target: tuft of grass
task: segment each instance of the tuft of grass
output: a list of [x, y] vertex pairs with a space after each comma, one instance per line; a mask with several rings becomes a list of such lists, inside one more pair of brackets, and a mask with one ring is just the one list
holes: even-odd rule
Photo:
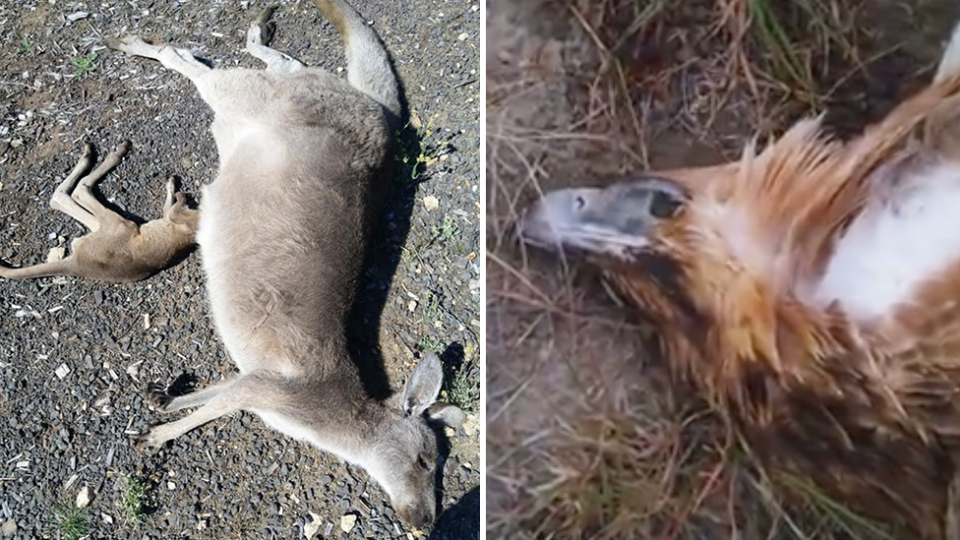
[[34, 44], [30, 42], [27, 38], [23, 38], [20, 42], [20, 53], [25, 55], [33, 53], [34, 49]]
[[422, 337], [415, 346], [416, 349], [423, 352], [439, 352], [443, 350], [443, 343], [436, 337], [427, 335]]
[[[799, 98], [808, 105], [820, 106], [824, 98], [818, 90], [818, 80], [829, 67], [830, 60], [838, 53], [845, 58], [856, 60], [856, 49], [845, 35], [851, 24], [852, 8], [840, 5], [835, 1], [816, 2], [809, 0], [720, 0], [721, 24], [727, 27], [734, 57], [739, 64], [739, 73], [729, 74], [734, 82], [745, 82], [751, 86], [755, 95], [776, 88], [783, 89], [788, 97]], [[760, 87], [763, 80], [769, 83], [763, 91]]]
[[70, 63], [75, 69], [73, 76], [74, 79], [79, 79], [86, 75], [95, 71], [96, 67], [95, 62], [99, 55], [95, 52], [85, 56], [81, 55], [71, 59]]
[[121, 500], [117, 504], [127, 524], [135, 527], [139, 525], [146, 514], [147, 506], [147, 496], [148, 486], [146, 482], [136, 477], [127, 476], [123, 478], [121, 486], [122, 496]]
[[88, 508], [79, 508], [70, 504], [62, 504], [54, 507], [52, 511], [53, 523], [53, 531], [60, 540], [79, 540], [89, 534], [89, 513]]
[[460, 235], [460, 230], [452, 216], [444, 216], [441, 225], [433, 227], [433, 240], [439, 239], [441, 238], [448, 243], [453, 243]]
[[441, 301], [441, 298], [435, 292], [428, 292], [426, 299], [423, 305], [422, 316], [422, 322], [431, 326], [433, 326], [436, 321], [440, 320], [444, 312]]
[[480, 382], [478, 374], [473, 373], [472, 365], [465, 362], [457, 368], [451, 370], [450, 376], [444, 377], [444, 383], [443, 396], [445, 401], [458, 407], [464, 411], [475, 411], [478, 402], [480, 390]]
[[863, 539], [894, 540], [898, 538], [889, 526], [875, 521], [863, 516], [832, 498], [815, 485], [803, 478], [790, 474], [782, 473], [777, 475], [777, 481], [809, 506], [813, 513], [826, 519], [831, 528], [840, 532], [847, 537], [856, 540]]
[[[782, 80], [790, 80], [808, 90], [812, 90], [813, 85], [812, 76], [809, 71], [805, 70], [795, 48], [796, 44], [790, 39], [768, 0], [746, 0], [748, 24], [760, 43], [762, 48], [772, 56], [772, 63], [776, 76]], [[795, 2], [800, 5], [804, 2]]]
[[525, 487], [534, 495], [518, 516], [535, 538], [555, 533], [560, 537], [612, 540], [631, 538], [680, 538], [702, 503], [709, 495], [722, 491], [723, 457], [708, 439], [686, 440], [683, 426], [668, 419], [636, 410], [619, 412], [588, 413], [578, 421], [561, 425], [539, 434], [541, 448], [529, 459], [543, 460], [543, 470], [523, 478]]

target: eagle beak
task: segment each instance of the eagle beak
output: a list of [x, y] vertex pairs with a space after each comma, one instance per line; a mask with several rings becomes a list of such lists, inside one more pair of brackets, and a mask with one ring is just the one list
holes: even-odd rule
[[639, 251], [648, 247], [661, 222], [671, 220], [679, 215], [687, 199], [687, 195], [679, 185], [669, 180], [653, 177], [641, 177], [618, 182], [603, 188], [585, 188], [563, 189], [548, 193], [528, 209], [518, 222], [516, 232], [522, 243], [555, 252], [561, 251], [609, 256], [628, 261]]
[[521, 243], [550, 251], [559, 251], [566, 247], [576, 247], [579, 232], [584, 225], [582, 213], [588, 202], [596, 198], [601, 190], [589, 188], [579, 188], [577, 189], [564, 189], [551, 192], [545, 195], [522, 214], [516, 225], [517, 238]]

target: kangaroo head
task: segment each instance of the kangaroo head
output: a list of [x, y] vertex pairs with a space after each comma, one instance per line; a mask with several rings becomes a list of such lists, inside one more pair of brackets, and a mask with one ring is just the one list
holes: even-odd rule
[[405, 521], [418, 528], [422, 528], [432, 523], [436, 514], [438, 447], [436, 434], [428, 422], [436, 422], [451, 426], [459, 425], [463, 420], [463, 413], [456, 406], [436, 402], [442, 383], [442, 365], [436, 355], [428, 355], [420, 361], [403, 391], [393, 396], [388, 402], [387, 418], [375, 436], [372, 446], [373, 462], [368, 469], [385, 490], [391, 500], [391, 504]]
[[199, 211], [188, 207], [186, 204], [186, 196], [179, 192], [174, 195], [175, 203], [165, 210], [164, 217], [174, 225], [189, 232], [195, 232], [198, 227], [199, 221]]

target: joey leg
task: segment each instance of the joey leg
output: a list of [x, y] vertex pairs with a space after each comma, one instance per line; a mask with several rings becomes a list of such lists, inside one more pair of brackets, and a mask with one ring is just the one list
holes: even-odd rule
[[166, 196], [163, 209], [163, 215], [166, 217], [172, 209], [174, 204], [174, 196], [177, 191], [176, 181], [173, 176], [169, 176], [165, 185], [166, 189]]
[[55, 189], [50, 201], [50, 207], [67, 215], [79, 222], [92, 231], [99, 230], [99, 222], [93, 215], [78, 204], [70, 195], [80, 177], [89, 170], [92, 165], [92, 159], [93, 149], [91, 144], [86, 143], [81, 158], [71, 172]]
[[124, 140], [117, 148], [110, 152], [100, 165], [86, 176], [82, 178], [74, 189], [72, 197], [77, 203], [94, 216], [101, 222], [114, 219], [124, 219], [116, 213], [103, 205], [93, 194], [91, 188], [95, 185], [107, 174], [120, 163], [132, 144], [128, 140]]

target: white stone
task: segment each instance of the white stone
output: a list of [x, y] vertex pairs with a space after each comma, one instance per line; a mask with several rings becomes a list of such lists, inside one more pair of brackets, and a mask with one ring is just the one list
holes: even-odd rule
[[312, 512], [309, 512], [309, 521], [304, 524], [303, 532], [305, 540], [312, 540], [319, 530], [321, 525], [322, 520], [320, 516]]
[[76, 498], [75, 504], [77, 508], [84, 508], [88, 506], [91, 500], [91, 492], [89, 486], [84, 486], [79, 492]]
[[355, 525], [358, 517], [354, 514], [346, 514], [341, 517], [340, 523], [340, 527], [343, 532], [349, 533], [353, 529]]
[[62, 363], [61, 365], [56, 368], [55, 373], [60, 380], [64, 379], [71, 371], [69, 367], [66, 363]]

